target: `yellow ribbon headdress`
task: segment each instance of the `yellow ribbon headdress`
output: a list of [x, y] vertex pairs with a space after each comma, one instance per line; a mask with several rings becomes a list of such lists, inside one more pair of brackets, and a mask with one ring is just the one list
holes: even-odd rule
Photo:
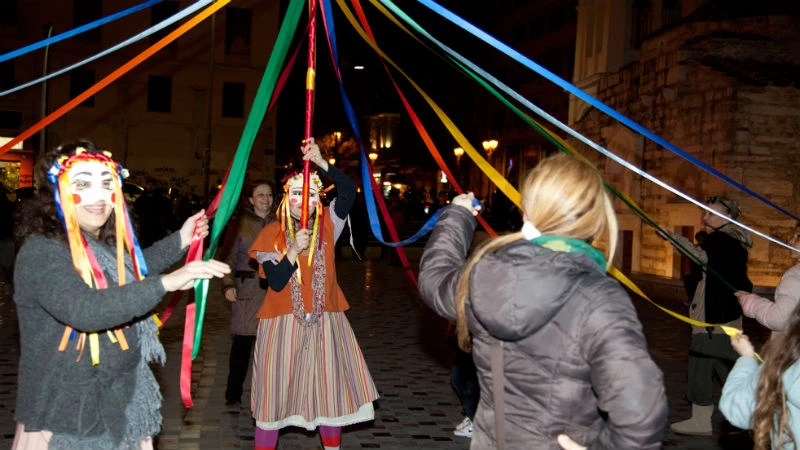
[[[65, 155], [58, 158], [48, 172], [48, 180], [53, 186], [55, 201], [58, 214], [66, 233], [74, 266], [86, 284], [97, 289], [107, 288], [108, 285], [102, 270], [81, 232], [76, 215], [76, 207], [70, 180], [69, 171], [76, 162], [96, 162], [111, 168], [113, 188], [112, 201], [114, 205], [116, 234], [118, 285], [125, 285], [125, 275], [124, 254], [126, 248], [131, 258], [134, 273], [137, 279], [142, 279], [148, 274], [145, 262], [131, 225], [122, 190], [122, 181], [127, 175], [127, 171], [121, 165], [111, 158], [111, 153], [106, 151], [100, 153], [90, 152], [79, 146], [72, 155]], [[86, 341], [86, 333], [73, 330], [70, 326], [66, 326], [59, 347], [59, 351], [65, 351], [69, 340], [77, 339], [76, 349], [79, 351], [78, 360], [80, 360]], [[90, 333], [89, 337], [90, 351], [93, 365], [99, 364], [99, 339], [97, 333]], [[128, 349], [127, 341], [121, 328], [106, 331], [111, 341], [119, 344], [123, 351]]]

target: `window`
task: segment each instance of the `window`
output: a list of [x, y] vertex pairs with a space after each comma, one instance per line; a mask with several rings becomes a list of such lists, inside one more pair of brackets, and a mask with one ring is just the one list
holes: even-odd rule
[[231, 82], [225, 82], [223, 86], [222, 117], [240, 118], [244, 118], [244, 100], [245, 84], [243, 83]]
[[225, 54], [238, 55], [250, 55], [251, 47], [251, 25], [252, 13], [250, 9], [227, 7], [226, 12], [225, 47]]
[[[15, 71], [15, 60], [11, 59], [0, 63], [0, 90], [5, 90], [10, 89], [16, 86]], [[0, 54], [6, 53], [6, 51], [0, 51]]]
[[[152, 6], [151, 11], [151, 26], [154, 26], [159, 23], [178, 13], [179, 7], [178, 1], [172, 0], [163, 1]], [[155, 43], [164, 37], [176, 28], [177, 24], [174, 24], [161, 30], [151, 36], [151, 43]], [[173, 41], [167, 48], [167, 50], [175, 51], [177, 48], [177, 41]]]
[[652, 31], [651, 8], [649, 0], [634, 0], [632, 7], [632, 21], [633, 21], [631, 29], [631, 47], [634, 49], [639, 49], [642, 41], [645, 36], [649, 35]]
[[16, 0], [0, 0], [0, 25], [6, 25], [13, 26], [17, 24]]
[[147, 112], [162, 112], [167, 113], [171, 112], [171, 99], [172, 77], [168, 76], [161, 76], [151, 75], [148, 79]]
[[[101, 18], [102, 14], [102, 0], [74, 0], [73, 7], [73, 25], [76, 27], [89, 23]], [[73, 39], [95, 42], [100, 42], [102, 38], [102, 27], [98, 27], [91, 30], [76, 35]]]
[[677, 21], [681, 19], [681, 4], [680, 0], [664, 0], [662, 6], [662, 27], [666, 27]]
[[[95, 84], [95, 71], [92, 69], [76, 69], [70, 72], [70, 97], [71, 99], [76, 97]], [[94, 96], [91, 96], [79, 105], [84, 106], [91, 107], [95, 106]]]

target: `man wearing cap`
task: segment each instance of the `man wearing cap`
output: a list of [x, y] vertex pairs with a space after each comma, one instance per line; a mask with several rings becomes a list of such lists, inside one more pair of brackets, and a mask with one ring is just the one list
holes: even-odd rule
[[[702, 248], [683, 236], [672, 234], [672, 238], [695, 257], [706, 264], [716, 274], [704, 269], [690, 306], [690, 317], [698, 321], [742, 329], [742, 311], [734, 292], [741, 290], [752, 291], [752, 284], [747, 275], [748, 250], [752, 247], [752, 239], [748, 232], [728, 220], [738, 218], [740, 212], [738, 201], [715, 195], [707, 200], [708, 206], [722, 215], [704, 212], [703, 220], [707, 233]], [[691, 404], [692, 415], [689, 419], [671, 424], [671, 429], [674, 433], [694, 435], [712, 435], [711, 417], [714, 409], [713, 392], [713, 375], [717, 375], [723, 385], [738, 355], [733, 349], [728, 338], [719, 326], [705, 328], [692, 325], [692, 336], [688, 364], [687, 397]]]

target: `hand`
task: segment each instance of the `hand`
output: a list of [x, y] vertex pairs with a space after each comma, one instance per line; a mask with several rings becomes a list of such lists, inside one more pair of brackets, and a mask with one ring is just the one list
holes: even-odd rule
[[201, 238], [205, 238], [209, 233], [209, 227], [208, 218], [205, 213], [204, 209], [190, 217], [185, 221], [180, 230], [181, 242], [181, 249], [188, 247], [190, 245], [192, 238], [195, 233], [199, 234]]
[[471, 212], [473, 216], [477, 216], [479, 212], [483, 207], [479, 205], [474, 207], [474, 202], [475, 198], [473, 193], [470, 192], [465, 194], [461, 194], [457, 196], [452, 200], [452, 204], [460, 206], [465, 208]]
[[557, 437], [557, 441], [561, 448], [565, 450], [586, 450], [587, 447], [580, 445], [575, 442], [569, 437], [566, 435], [562, 434]]
[[295, 256], [300, 254], [308, 248], [310, 243], [310, 231], [307, 229], [300, 229], [295, 234], [295, 239], [290, 246], [289, 250], [293, 252]]
[[310, 161], [322, 169], [327, 172], [328, 168], [328, 164], [326, 160], [322, 157], [319, 147], [316, 145], [313, 137], [309, 137], [305, 142], [304, 146], [300, 148], [304, 156], [303, 157], [303, 161]]
[[194, 281], [198, 279], [203, 279], [220, 278], [231, 272], [230, 268], [227, 264], [214, 260], [207, 261], [194, 261], [187, 264], [175, 271], [161, 277], [162, 284], [167, 292], [190, 289], [194, 286]]
[[746, 291], [738, 291], [733, 294], [736, 296], [739, 303], [745, 316], [752, 318], [754, 315], [752, 310], [755, 302], [749, 300], [752, 294]]
[[736, 352], [741, 356], [755, 357], [755, 351], [753, 346], [748, 337], [744, 333], [739, 333], [732, 337], [731, 338], [731, 344]]
[[231, 302], [235, 302], [238, 300], [236, 288], [230, 287], [224, 290], [224, 296], [227, 300]]

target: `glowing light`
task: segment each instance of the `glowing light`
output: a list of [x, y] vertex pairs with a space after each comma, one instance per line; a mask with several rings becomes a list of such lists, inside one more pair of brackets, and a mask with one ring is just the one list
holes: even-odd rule
[[328, 161], [330, 165], [334, 165], [336, 163], [336, 159], [334, 158], [330, 158]]
[[368, 155], [368, 157], [370, 160], [373, 164], [378, 157], [378, 153], [374, 152], [370, 152]]
[[364, 66], [362, 65], [355, 65], [354, 68], [354, 70], [364, 70]]
[[460, 159], [463, 155], [464, 153], [464, 149], [461, 147], [457, 147], [453, 150], [457, 159], [457, 163], [460, 163]]
[[492, 157], [491, 156], [493, 153], [497, 148], [499, 144], [498, 140], [490, 140], [484, 141], [483, 140], [482, 145], [488, 156]]
[[446, 175], [443, 171], [441, 174], [440, 183], [448, 183], [448, 180]]
[[395, 189], [399, 189], [398, 190], [402, 188], [402, 185], [398, 183], [392, 185]]

